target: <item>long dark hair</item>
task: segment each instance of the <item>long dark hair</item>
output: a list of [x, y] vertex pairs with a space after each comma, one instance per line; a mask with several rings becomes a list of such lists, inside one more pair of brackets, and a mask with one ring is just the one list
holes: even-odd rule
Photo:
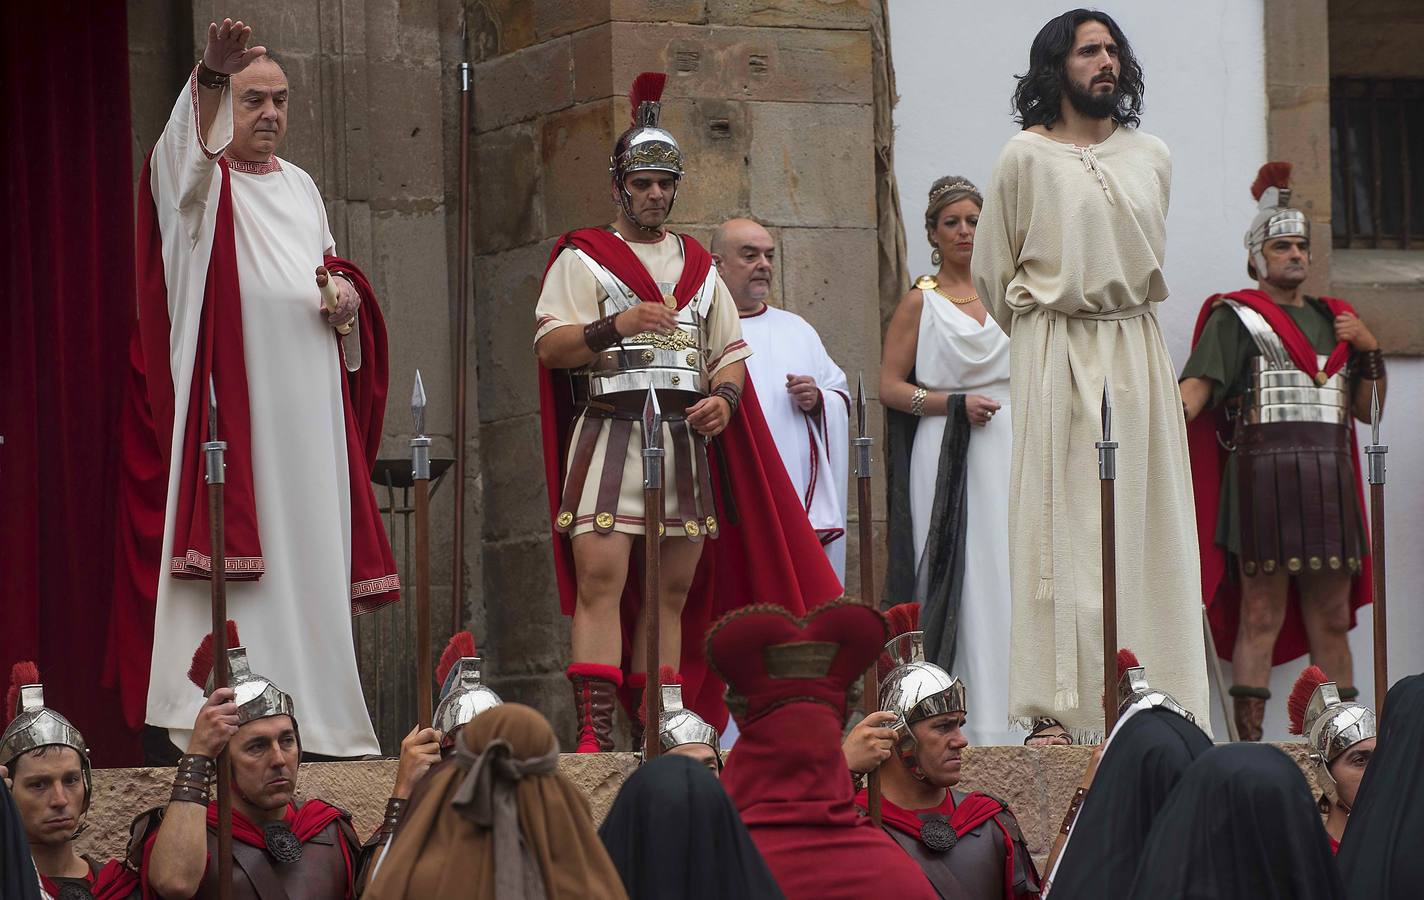
[[1047, 22], [1039, 31], [1031, 46], [1028, 72], [1019, 76], [1012, 100], [1016, 119], [1025, 129], [1037, 124], [1050, 128], [1059, 119], [1062, 94], [1065, 88], [1065, 64], [1074, 44], [1076, 28], [1085, 22], [1097, 21], [1106, 27], [1118, 48], [1120, 71], [1117, 83], [1121, 99], [1112, 117], [1118, 124], [1133, 126], [1139, 124], [1144, 90], [1142, 70], [1123, 31], [1109, 15], [1100, 11], [1078, 8], [1064, 13]]

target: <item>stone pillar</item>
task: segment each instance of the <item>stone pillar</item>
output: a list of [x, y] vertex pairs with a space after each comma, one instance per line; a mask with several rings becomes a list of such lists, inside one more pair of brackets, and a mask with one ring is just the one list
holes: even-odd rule
[[[543, 270], [555, 237], [569, 229], [613, 220], [606, 161], [613, 140], [630, 122], [626, 92], [636, 74], [647, 69], [668, 72], [662, 119], [685, 148], [689, 166], [674, 210], [674, 225], [705, 241], [722, 219], [751, 215], [766, 224], [780, 244], [776, 301], [812, 321], [853, 383], [861, 370], [873, 397], [878, 383], [879, 351], [869, 3], [865, 2], [748, 2], [744, 0], [622, 0], [574, 5], [508, 0], [467, 0], [470, 56], [476, 61], [476, 308], [478, 312], [479, 410], [484, 496], [484, 589], [488, 636], [494, 647], [490, 676], [503, 696], [535, 705], [552, 715], [565, 738], [572, 736], [569, 693], [561, 671], [568, 662], [568, 621], [558, 610], [540, 446], [535, 360], [532, 353], [533, 311]], [[853, 540], [848, 583], [859, 583]]]
[[1268, 107], [1268, 159], [1293, 162], [1293, 204], [1304, 211], [1311, 221], [1312, 233], [1321, 237], [1312, 242], [1311, 275], [1304, 288], [1311, 294], [1327, 293], [1330, 281], [1331, 231], [1331, 169], [1329, 79], [1329, 21], [1327, 0], [1265, 0], [1266, 91]]

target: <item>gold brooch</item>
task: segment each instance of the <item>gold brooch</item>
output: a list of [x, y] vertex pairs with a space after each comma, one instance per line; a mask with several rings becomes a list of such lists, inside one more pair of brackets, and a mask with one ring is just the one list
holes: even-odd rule
[[564, 511], [558, 514], [556, 522], [557, 526], [562, 529], [568, 528], [572, 524], [574, 517], [573, 513], [569, 511]]
[[671, 293], [663, 294], [662, 300], [663, 304], [669, 309], [676, 309], [677, 307], [678, 301], [675, 295]]
[[695, 537], [699, 535], [701, 531], [700, 527], [696, 521], [689, 520], [684, 524], [684, 529], [688, 537]]
[[714, 516], [708, 516], [705, 521], [706, 523], [706, 530], [709, 535], [716, 535], [718, 530], [718, 523]]
[[914, 287], [923, 291], [928, 290], [934, 290], [937, 286], [937, 281], [933, 276], [927, 275], [922, 275], [914, 282]]
[[595, 523], [598, 528], [604, 529], [608, 529], [612, 527], [614, 523], [614, 516], [609, 512], [605, 511], [597, 514], [595, 518]]

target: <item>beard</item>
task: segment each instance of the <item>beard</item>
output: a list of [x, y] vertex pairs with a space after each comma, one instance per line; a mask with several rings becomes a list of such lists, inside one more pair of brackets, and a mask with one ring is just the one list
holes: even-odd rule
[[1115, 82], [1111, 91], [1106, 93], [1095, 92], [1090, 88], [1086, 89], [1070, 79], [1064, 78], [1064, 87], [1071, 106], [1081, 115], [1094, 119], [1105, 119], [1114, 115], [1117, 111], [1122, 98], [1119, 83]]

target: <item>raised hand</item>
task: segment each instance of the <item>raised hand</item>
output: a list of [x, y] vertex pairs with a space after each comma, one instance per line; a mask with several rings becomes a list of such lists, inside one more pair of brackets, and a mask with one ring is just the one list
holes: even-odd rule
[[414, 786], [432, 766], [440, 762], [440, 747], [442, 735], [437, 729], [427, 727], [421, 730], [418, 725], [402, 740], [396, 780], [392, 796], [399, 799], [408, 799]]
[[1367, 352], [1379, 349], [1379, 344], [1377, 340], [1361, 320], [1351, 313], [1342, 313], [1334, 319], [1334, 332], [1337, 341], [1347, 342], [1356, 351]]
[[253, 29], [241, 22], [225, 18], [221, 24], [209, 23], [207, 44], [202, 57], [202, 63], [207, 69], [230, 76], [241, 72], [252, 62], [266, 53], [265, 46], [247, 47]]
[[196, 718], [187, 750], [187, 754], [200, 755], [216, 759], [238, 729], [238, 710], [234, 701], [235, 693], [231, 687], [224, 687], [216, 690], [208, 697]]
[[873, 771], [891, 755], [895, 742], [895, 731], [889, 727], [898, 717], [893, 711], [878, 711], [867, 716], [853, 728], [843, 741], [842, 751], [850, 771], [863, 774]]

